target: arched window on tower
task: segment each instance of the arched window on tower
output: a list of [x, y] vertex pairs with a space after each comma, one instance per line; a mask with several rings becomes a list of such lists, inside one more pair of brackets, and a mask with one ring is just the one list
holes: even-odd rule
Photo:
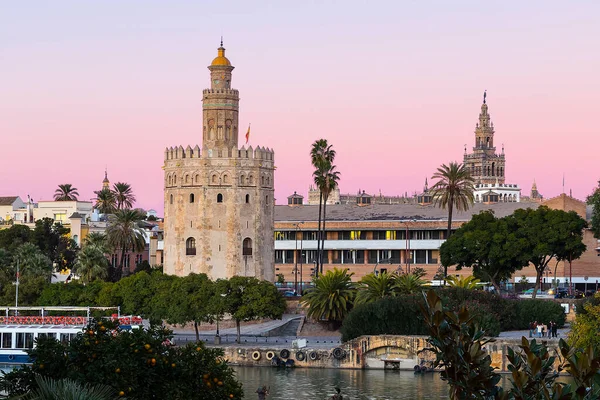
[[495, 164], [493, 161], [491, 169], [491, 176], [495, 176]]
[[245, 203], [250, 203], [250, 196], [251, 195], [247, 194], [245, 196]]
[[247, 237], [243, 240], [242, 253], [245, 256], [252, 256], [252, 239], [251, 239]]
[[171, 194], [170, 197], [170, 204], [173, 204], [173, 194]]
[[211, 178], [211, 183], [213, 184], [217, 184], [218, 180], [218, 178], [216, 174], [213, 174]]
[[195, 199], [195, 197], [193, 193], [192, 192], [189, 196], [189, 201], [190, 203], [194, 203]]
[[196, 255], [196, 247], [195, 238], [191, 237], [186, 240], [186, 255]]
[[245, 185], [245, 177], [242, 173], [242, 175], [240, 175], [239, 184], [241, 185]]
[[220, 192], [217, 196], [217, 203], [222, 203], [223, 201], [223, 196]]

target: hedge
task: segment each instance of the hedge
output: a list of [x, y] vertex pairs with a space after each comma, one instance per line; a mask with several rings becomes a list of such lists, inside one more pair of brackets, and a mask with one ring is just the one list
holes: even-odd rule
[[[462, 306], [466, 306], [480, 326], [490, 336], [497, 336], [501, 331], [518, 330], [527, 330], [531, 322], [535, 321], [546, 323], [553, 321], [560, 327], [565, 326], [566, 316], [561, 305], [551, 300], [541, 299], [507, 299], [492, 293], [478, 290], [470, 290], [458, 288], [445, 288], [438, 291], [446, 310], [457, 310]], [[364, 335], [380, 335], [384, 334], [401, 335], [428, 335], [423, 319], [420, 304], [424, 304], [423, 295], [404, 295], [386, 298], [370, 303], [357, 306], [350, 312], [343, 322], [341, 330], [343, 342]]]

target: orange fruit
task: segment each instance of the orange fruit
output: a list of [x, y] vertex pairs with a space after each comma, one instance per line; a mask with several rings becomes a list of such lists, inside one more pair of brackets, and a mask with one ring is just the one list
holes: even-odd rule
[[145, 344], [144, 346], [146, 350], [147, 348], [147, 350], [151, 348], [151, 345], [150, 344]]
[[116, 368], [115, 372], [117, 373], [117, 374], [121, 372], [120, 368]]
[[177, 364], [173, 363], [171, 364], [172, 368], [175, 368], [177, 366], [175, 365]]
[[124, 396], [125, 394], [125, 392], [124, 391], [120, 391], [119, 394], [119, 396]]

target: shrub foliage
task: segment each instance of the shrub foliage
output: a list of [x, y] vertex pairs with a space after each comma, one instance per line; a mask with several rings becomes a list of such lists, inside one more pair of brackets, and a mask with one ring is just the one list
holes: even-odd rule
[[109, 321], [99, 321], [91, 324], [68, 344], [49, 338], [39, 340], [35, 349], [30, 350], [30, 355], [34, 361], [32, 365], [4, 374], [0, 381], [0, 390], [6, 392], [10, 397], [24, 394], [37, 389], [36, 374], [58, 380], [67, 379], [91, 385], [103, 384], [112, 387], [120, 397], [130, 399], [162, 399], [173, 400], [199, 398], [210, 400], [225, 399], [240, 399], [243, 395], [240, 383], [235, 379], [233, 370], [222, 360], [223, 353], [221, 349], [207, 348], [201, 343], [178, 347], [171, 346], [168, 340], [171, 336], [171, 332], [161, 328], [139, 329], [128, 331], [121, 331]]

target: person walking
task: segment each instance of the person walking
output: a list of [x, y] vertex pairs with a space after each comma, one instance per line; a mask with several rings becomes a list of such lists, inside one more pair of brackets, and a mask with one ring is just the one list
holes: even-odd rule
[[541, 338], [542, 337], [542, 333], [543, 327], [542, 323], [538, 323], [537, 326], [537, 330], [538, 338]]
[[555, 322], [553, 322], [552, 329], [552, 336], [553, 338], [557, 338], [557, 323]]
[[529, 338], [532, 338], [533, 336], [533, 335], [535, 328], [535, 322], [530, 322], [529, 325]]

